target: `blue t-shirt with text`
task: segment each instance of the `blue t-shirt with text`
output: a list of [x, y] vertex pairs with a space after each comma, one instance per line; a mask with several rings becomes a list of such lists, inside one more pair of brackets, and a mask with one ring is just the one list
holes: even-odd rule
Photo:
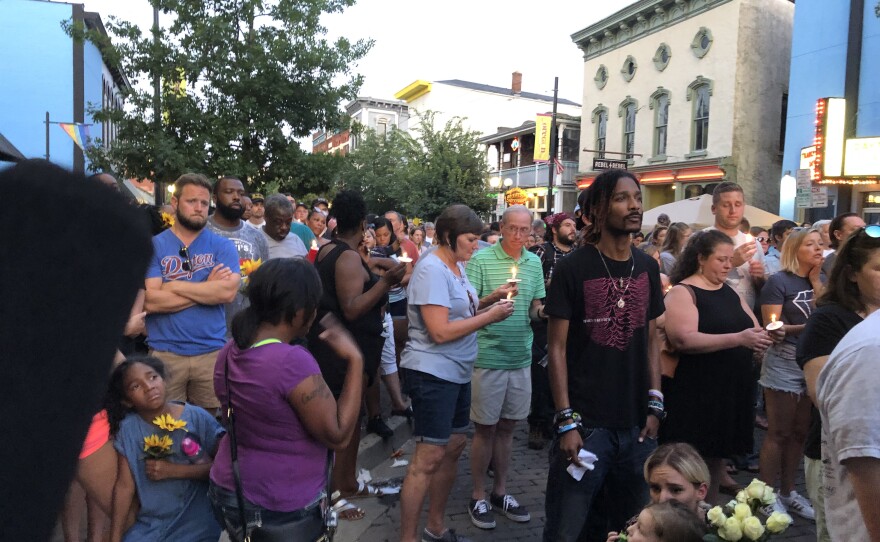
[[[188, 356], [205, 354], [222, 348], [225, 343], [226, 327], [224, 304], [212, 305], [197, 304], [177, 312], [148, 314], [146, 320], [148, 343], [152, 349]], [[178, 280], [193, 282], [205, 282], [216, 264], [225, 264], [235, 275], [240, 273], [238, 253], [233, 242], [204, 228], [188, 248], [190, 271], [183, 270], [185, 258], [179, 254], [185, 244], [169, 229], [153, 237], [154, 253], [148, 268], [146, 278], [162, 277], [163, 283]]]

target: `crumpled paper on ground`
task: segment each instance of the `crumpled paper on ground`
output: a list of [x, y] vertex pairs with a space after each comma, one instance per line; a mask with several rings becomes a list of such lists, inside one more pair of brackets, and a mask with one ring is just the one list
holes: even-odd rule
[[580, 481], [587, 470], [594, 470], [594, 463], [599, 459], [596, 455], [584, 449], [580, 449], [577, 460], [584, 466], [582, 466], [572, 461], [567, 468], [567, 472], [577, 481]]

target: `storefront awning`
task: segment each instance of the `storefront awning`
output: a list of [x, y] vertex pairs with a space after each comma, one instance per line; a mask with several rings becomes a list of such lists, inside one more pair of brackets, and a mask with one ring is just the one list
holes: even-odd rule
[[[637, 172], [633, 172], [643, 185], [670, 184], [677, 182], [696, 182], [710, 180], [715, 180], [723, 178], [725, 173], [722, 169], [716, 166], [705, 166], [703, 167], [697, 167], [659, 170], [645, 172], [641, 173]], [[577, 185], [579, 189], [584, 189], [590, 186], [598, 174], [586, 176], [577, 179]]]

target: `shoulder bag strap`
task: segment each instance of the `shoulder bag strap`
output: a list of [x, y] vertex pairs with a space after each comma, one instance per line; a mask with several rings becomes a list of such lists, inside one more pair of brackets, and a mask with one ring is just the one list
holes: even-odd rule
[[232, 403], [232, 393], [228, 378], [229, 370], [229, 365], [228, 361], [229, 355], [228, 350], [224, 360], [224, 378], [227, 394], [227, 408], [228, 430], [231, 452], [231, 463], [236, 489], [236, 495], [242, 527], [242, 538], [244, 542], [250, 542], [250, 537], [248, 531], [245, 510], [243, 491], [240, 475], [237, 452], [237, 446], [234, 417], [234, 411]]

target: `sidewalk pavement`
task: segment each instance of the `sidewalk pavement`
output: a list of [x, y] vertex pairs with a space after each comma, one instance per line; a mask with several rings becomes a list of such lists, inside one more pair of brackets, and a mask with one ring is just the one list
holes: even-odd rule
[[[496, 512], [497, 527], [492, 530], [480, 530], [471, 523], [467, 510], [469, 504], [472, 484], [470, 474], [469, 455], [470, 441], [458, 464], [458, 473], [447, 506], [447, 526], [476, 542], [496, 540], [513, 541], [541, 541], [544, 522], [544, 501], [548, 464], [548, 446], [538, 452], [527, 447], [528, 435], [528, 424], [524, 421], [518, 424], [514, 436], [511, 470], [507, 484], [508, 492], [530, 511], [532, 519], [527, 523], [514, 523]], [[354, 501], [366, 511], [366, 517], [359, 521], [341, 521], [335, 542], [367, 541], [372, 542], [399, 541], [399, 495]], [[814, 523], [793, 515], [794, 523], [779, 540], [798, 542], [812, 542], [816, 540]], [[392, 468], [390, 456], [370, 471], [374, 480], [405, 477], [405, 467]], [[747, 485], [756, 475], [742, 470], [735, 478], [740, 484]], [[403, 446], [403, 459], [411, 459], [415, 443], [410, 439]], [[796, 490], [806, 496], [802, 465], [798, 473]], [[755, 430], [756, 447], [760, 447], [765, 431]], [[420, 529], [424, 526], [426, 512], [423, 510]], [[400, 428], [399, 424], [394, 439], [396, 444]], [[374, 451], [373, 457], [379, 457], [378, 452]]]

